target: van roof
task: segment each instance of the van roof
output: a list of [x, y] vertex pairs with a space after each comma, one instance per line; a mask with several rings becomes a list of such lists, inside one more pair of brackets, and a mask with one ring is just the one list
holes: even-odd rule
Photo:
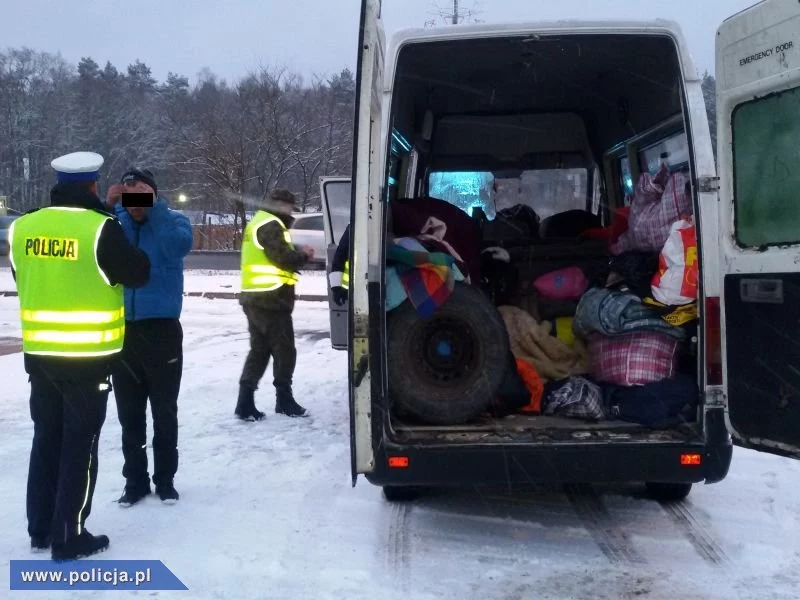
[[661, 19], [644, 21], [613, 20], [607, 21], [590, 21], [572, 20], [461, 25], [430, 28], [409, 28], [396, 31], [391, 38], [385, 71], [386, 92], [390, 90], [396, 66], [396, 57], [401, 47], [410, 43], [416, 43], [510, 36], [538, 35], [623, 34], [668, 35], [675, 39], [686, 80], [699, 81], [701, 78], [689, 51], [680, 25], [676, 21]]

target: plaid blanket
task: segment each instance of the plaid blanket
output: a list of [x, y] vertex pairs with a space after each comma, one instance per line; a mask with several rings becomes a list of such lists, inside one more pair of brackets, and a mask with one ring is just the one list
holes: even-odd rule
[[429, 252], [417, 241], [412, 238], [400, 238], [388, 249], [388, 261], [395, 269], [410, 301], [421, 318], [429, 318], [450, 296], [455, 286], [455, 274], [453, 268], [455, 260], [452, 256], [439, 252]]

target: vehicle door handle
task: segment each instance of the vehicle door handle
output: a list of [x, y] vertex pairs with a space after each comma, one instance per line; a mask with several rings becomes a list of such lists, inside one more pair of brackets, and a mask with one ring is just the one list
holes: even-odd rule
[[758, 303], [781, 304], [784, 302], [784, 294], [783, 281], [779, 279], [742, 279], [740, 282], [740, 297], [743, 302], [752, 303]]

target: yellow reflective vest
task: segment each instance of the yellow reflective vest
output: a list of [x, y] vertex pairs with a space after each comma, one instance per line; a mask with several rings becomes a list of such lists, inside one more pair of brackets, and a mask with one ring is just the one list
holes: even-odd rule
[[263, 226], [272, 222], [277, 222], [283, 230], [284, 239], [287, 244], [292, 244], [290, 232], [278, 217], [265, 211], [258, 211], [245, 229], [241, 251], [241, 291], [249, 293], [274, 291], [284, 285], [295, 285], [298, 280], [297, 274], [283, 269], [274, 265], [266, 255], [263, 247], [257, 239], [258, 230]]
[[119, 353], [123, 345], [125, 324], [123, 286], [111, 284], [97, 263], [97, 245], [103, 226], [111, 217], [92, 210], [72, 207], [48, 207], [23, 216], [14, 221], [9, 231], [11, 264], [15, 270], [22, 326], [23, 352], [30, 354], [69, 357], [94, 357]]

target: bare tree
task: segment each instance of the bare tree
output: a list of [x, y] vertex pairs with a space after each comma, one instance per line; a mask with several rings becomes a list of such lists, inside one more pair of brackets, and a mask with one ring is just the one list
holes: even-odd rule
[[151, 168], [156, 174], [161, 192], [191, 196], [193, 207], [233, 214], [236, 227], [242, 232], [249, 212], [255, 209], [274, 186], [286, 187], [298, 195], [303, 210], [319, 207], [318, 179], [321, 175], [350, 174], [355, 83], [352, 73], [346, 69], [327, 79], [318, 77], [308, 86], [299, 75], [280, 68], [258, 69], [230, 85], [205, 68], [193, 87], [186, 78], [171, 72], [164, 83], [157, 82], [146, 64], [138, 60], [121, 72], [107, 61], [103, 69], [92, 57], [84, 57], [75, 68], [58, 56], [22, 49], [0, 53], [0, 157], [0, 194], [9, 196], [11, 210], [26, 210], [45, 203], [54, 177], [48, 163], [57, 155], [80, 148], [95, 150], [105, 156], [101, 185], [108, 186], [130, 166]]

